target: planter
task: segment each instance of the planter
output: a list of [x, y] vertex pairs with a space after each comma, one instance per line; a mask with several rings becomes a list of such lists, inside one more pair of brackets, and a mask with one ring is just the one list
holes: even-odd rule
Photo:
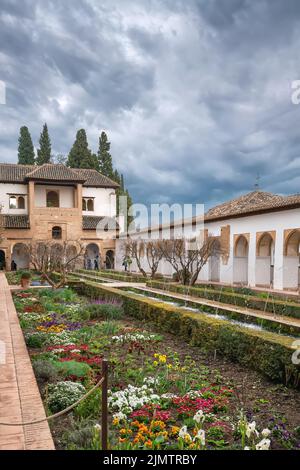
[[27, 278], [21, 278], [21, 284], [22, 288], [27, 289], [30, 285], [30, 277], [29, 279]]

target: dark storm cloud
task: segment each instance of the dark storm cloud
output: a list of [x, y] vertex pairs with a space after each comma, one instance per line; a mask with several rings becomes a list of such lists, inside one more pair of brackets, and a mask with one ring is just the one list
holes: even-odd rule
[[283, 193], [298, 192], [300, 180], [300, 107], [291, 104], [291, 82], [300, 78], [299, 54], [300, 46], [300, 2], [296, 0], [160, 0], [120, 0], [115, 2], [90, 0], [14, 1], [0, 0], [0, 79], [7, 83], [7, 106], [0, 105], [0, 152], [2, 161], [15, 161], [19, 126], [28, 125], [36, 144], [43, 121], [49, 123], [54, 153], [67, 153], [73, 141], [77, 128], [87, 128], [90, 146], [96, 150], [100, 130], [105, 128], [112, 142], [112, 152], [118, 167], [125, 175], [130, 191], [138, 202], [206, 202], [210, 205], [252, 189], [259, 171], [263, 189]]

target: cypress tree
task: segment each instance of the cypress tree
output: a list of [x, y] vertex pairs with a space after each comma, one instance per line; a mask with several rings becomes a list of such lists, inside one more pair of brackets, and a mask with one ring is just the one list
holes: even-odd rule
[[72, 147], [68, 156], [67, 165], [72, 168], [94, 168], [96, 163], [95, 164], [95, 159], [92, 154], [88, 146], [86, 131], [83, 129], [81, 129], [77, 132], [75, 141]]
[[36, 164], [38, 165], [42, 165], [46, 163], [50, 163], [51, 157], [51, 141], [49, 136], [47, 124], [45, 123], [42, 130], [39, 141], [40, 147], [37, 151], [38, 155], [36, 160]]
[[34, 148], [31, 137], [28, 127], [24, 126], [20, 128], [20, 135], [18, 141], [19, 145], [18, 146], [18, 163], [21, 164], [34, 165], [35, 163], [35, 155]]
[[99, 169], [100, 173], [112, 179], [114, 179], [115, 174], [114, 173], [112, 161], [112, 157], [110, 153], [110, 143], [105, 132], [102, 132], [100, 137], [99, 140], [99, 147], [97, 157], [98, 155]]

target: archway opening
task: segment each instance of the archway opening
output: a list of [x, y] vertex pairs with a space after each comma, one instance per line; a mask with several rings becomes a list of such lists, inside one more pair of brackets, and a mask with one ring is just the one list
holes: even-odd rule
[[91, 270], [96, 269], [96, 270], [100, 268], [100, 253], [99, 246], [94, 243], [90, 243], [92, 244], [87, 245], [84, 258], [84, 263], [85, 269], [87, 269]]
[[52, 239], [56, 240], [61, 239], [62, 239], [62, 228], [58, 226], [56, 226], [52, 228]]
[[240, 235], [236, 241], [234, 249], [234, 261], [233, 278], [233, 282], [242, 285], [248, 285], [248, 262], [249, 244], [247, 239], [244, 235]]
[[28, 269], [29, 267], [30, 262], [29, 251], [27, 245], [23, 243], [18, 243], [13, 247], [12, 256], [12, 264], [14, 261], [16, 270], [23, 269]]
[[115, 255], [113, 250], [108, 250], [106, 253], [106, 269], [114, 269], [115, 263]]
[[0, 270], [5, 270], [6, 268], [6, 256], [4, 251], [2, 250], [0, 250]]
[[268, 233], [264, 233], [259, 239], [257, 244], [256, 253], [256, 285], [258, 286], [269, 287], [273, 285], [274, 265], [274, 242], [272, 236]]
[[300, 230], [294, 230], [289, 236], [286, 241], [284, 249], [283, 277], [283, 287], [287, 289], [298, 289], [300, 285], [300, 263], [299, 259], [300, 251]]

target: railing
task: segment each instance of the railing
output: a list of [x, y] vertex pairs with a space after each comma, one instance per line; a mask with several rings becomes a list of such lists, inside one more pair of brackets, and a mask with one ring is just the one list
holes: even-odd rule
[[49, 416], [35, 420], [29, 421], [28, 422], [10, 423], [0, 422], [0, 426], [15, 427], [24, 426], [42, 423], [42, 422], [51, 420], [64, 415], [68, 413], [78, 406], [82, 402], [88, 397], [97, 389], [101, 386], [102, 391], [101, 406], [101, 444], [102, 450], [108, 450], [108, 362], [105, 358], [102, 361], [102, 373], [100, 379], [95, 386], [91, 389], [82, 397], [77, 401], [65, 409], [59, 412]]

